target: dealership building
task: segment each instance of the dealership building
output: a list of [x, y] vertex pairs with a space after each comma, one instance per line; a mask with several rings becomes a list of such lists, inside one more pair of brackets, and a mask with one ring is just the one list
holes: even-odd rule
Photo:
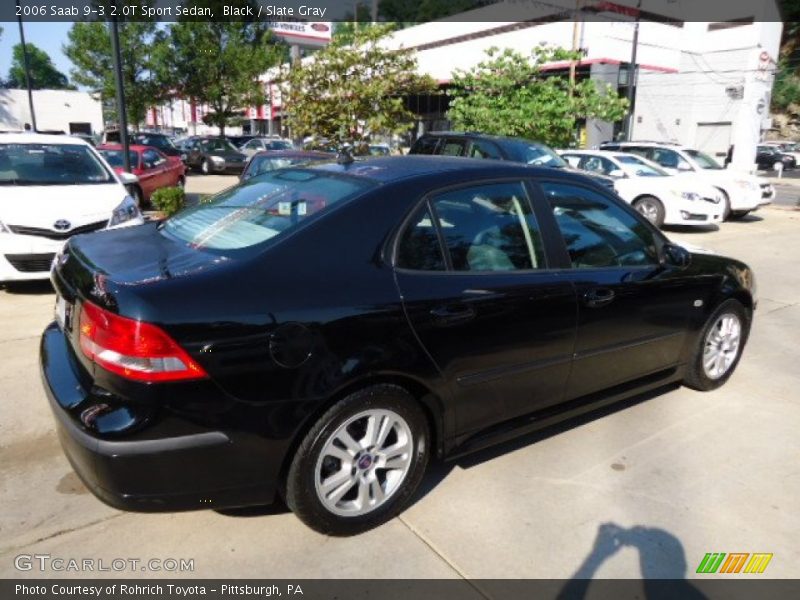
[[[67, 90], [33, 90], [32, 95], [37, 128], [41, 131], [50, 131], [68, 134], [99, 134], [104, 128], [101, 100], [97, 96], [86, 92]], [[15, 89], [0, 89], [0, 131], [10, 131], [23, 130], [26, 124], [31, 125], [32, 121], [27, 90]]]

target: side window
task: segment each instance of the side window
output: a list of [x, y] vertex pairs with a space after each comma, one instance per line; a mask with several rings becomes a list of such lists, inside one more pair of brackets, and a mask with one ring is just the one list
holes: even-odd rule
[[159, 159], [158, 154], [151, 150], [145, 150], [142, 155], [143, 162], [146, 168], [151, 168], [159, 163]]
[[422, 154], [429, 155], [434, 154], [439, 140], [439, 138], [431, 136], [423, 136], [416, 141], [410, 152], [412, 154]]
[[570, 154], [561, 154], [562, 158], [573, 168], [578, 168], [582, 158], [580, 155]]
[[672, 150], [660, 148], [654, 148], [652, 154], [652, 159], [662, 167], [676, 169], [684, 169], [689, 170], [690, 166], [687, 161], [682, 158], [678, 153]]
[[443, 143], [438, 153], [439, 154], [447, 156], [463, 156], [465, 153], [466, 140], [460, 139], [446, 139]]
[[426, 201], [415, 213], [401, 237], [398, 245], [397, 266], [401, 268], [430, 271], [445, 271], [445, 263], [435, 226]]
[[433, 198], [434, 207], [453, 269], [457, 271], [501, 271], [543, 268], [545, 264], [539, 228], [532, 213], [529, 200], [522, 182], [511, 182], [481, 185], [463, 188], [443, 193]]
[[578, 268], [588, 268], [622, 266], [642, 266], [658, 264], [655, 236], [651, 229], [609, 198], [589, 189], [569, 184], [543, 182], [541, 186], [555, 215], [557, 223], [566, 244], [573, 267]]
[[587, 155], [582, 158], [578, 168], [587, 171], [609, 176], [612, 171], [616, 170], [616, 166], [611, 161], [604, 157], [591, 155]]
[[474, 158], [497, 159], [502, 159], [502, 155], [500, 153], [498, 148], [493, 143], [479, 140], [474, 140], [471, 145], [470, 149], [469, 156]]

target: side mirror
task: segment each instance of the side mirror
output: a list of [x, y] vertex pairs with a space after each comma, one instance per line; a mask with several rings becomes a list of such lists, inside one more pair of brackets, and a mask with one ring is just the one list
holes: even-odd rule
[[677, 167], [678, 171], [684, 172], [693, 171], [692, 167], [686, 162], [682, 160], [678, 162]]
[[127, 172], [122, 172], [118, 174], [123, 185], [128, 186], [128, 185], [137, 184], [139, 180], [138, 176]]
[[626, 177], [625, 173], [621, 170], [619, 169], [615, 169], [609, 172], [610, 177], [617, 179]]
[[665, 243], [661, 250], [661, 260], [662, 264], [681, 268], [685, 268], [689, 266], [691, 262], [691, 253], [685, 248], [679, 245], [672, 243]]

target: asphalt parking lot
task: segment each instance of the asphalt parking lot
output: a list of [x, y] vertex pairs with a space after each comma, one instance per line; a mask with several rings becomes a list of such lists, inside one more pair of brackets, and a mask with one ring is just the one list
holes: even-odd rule
[[[796, 533], [800, 528], [800, 375], [796, 356], [800, 335], [800, 211], [779, 205], [706, 231], [672, 230], [667, 235], [748, 261], [757, 274], [759, 302], [752, 334], [740, 366], [728, 384], [711, 394], [673, 387], [637, 398], [609, 411], [448, 464], [434, 466], [414, 504], [404, 514], [376, 530], [348, 539], [326, 538], [311, 531], [280, 506], [227, 512], [204, 511], [172, 514], [125, 514], [102, 504], [84, 488], [61, 453], [38, 374], [38, 337], [52, 316], [54, 296], [47, 284], [0, 289], [0, 450], [3, 465], [0, 475], [0, 577], [87, 576], [83, 573], [16, 571], [13, 558], [23, 553], [69, 558], [194, 559], [194, 577], [335, 578], [445, 578], [696, 577], [695, 570], [706, 552], [773, 552], [766, 577], [796, 578], [800, 547]], [[191, 176], [188, 193], [208, 193], [234, 183], [236, 178]], [[135, 576], [185, 576], [189, 573], [140, 572]], [[129, 576], [133, 573], [99, 572], [95, 576]]]

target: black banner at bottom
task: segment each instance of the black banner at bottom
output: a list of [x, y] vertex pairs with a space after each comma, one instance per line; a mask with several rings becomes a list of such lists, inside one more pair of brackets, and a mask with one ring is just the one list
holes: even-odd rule
[[800, 598], [800, 580], [709, 578], [688, 580], [614, 580], [608, 579], [586, 580], [393, 580], [317, 579], [295, 580], [184, 580], [178, 579], [144, 580], [82, 579], [41, 580], [0, 580], [0, 599], [61, 600], [188, 600], [259, 600], [275, 598], [306, 600], [358, 600], [365, 599], [388, 600], [530, 600], [537, 599], [580, 600], [584, 599], [643, 600], [755, 599], [762, 600]]

